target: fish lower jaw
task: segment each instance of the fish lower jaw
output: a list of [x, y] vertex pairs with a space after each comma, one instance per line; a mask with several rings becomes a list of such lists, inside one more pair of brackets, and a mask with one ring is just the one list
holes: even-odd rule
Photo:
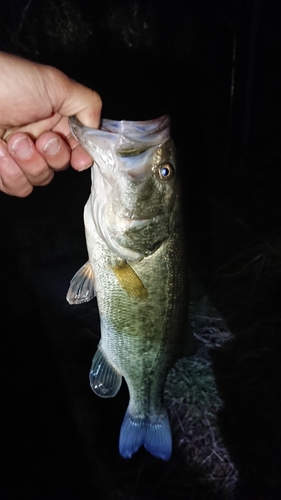
[[114, 217], [111, 217], [107, 219], [107, 225], [111, 232], [116, 233], [121, 233], [126, 232], [132, 229], [137, 228], [143, 227], [149, 223], [150, 219], [123, 216], [121, 217], [115, 214], [114, 213]]
[[122, 245], [122, 244], [118, 243], [118, 239], [114, 233], [110, 234], [110, 232], [107, 232], [104, 236], [104, 241], [109, 249], [115, 257], [118, 257], [126, 261], [133, 262], [137, 262], [141, 260], [144, 256], [144, 254], [140, 252], [134, 250]]

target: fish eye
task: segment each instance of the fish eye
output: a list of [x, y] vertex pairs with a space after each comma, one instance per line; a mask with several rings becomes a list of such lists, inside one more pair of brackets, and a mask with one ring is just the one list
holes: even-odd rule
[[174, 170], [171, 164], [167, 163], [164, 163], [158, 167], [158, 171], [159, 177], [161, 180], [169, 180], [173, 177], [174, 173]]

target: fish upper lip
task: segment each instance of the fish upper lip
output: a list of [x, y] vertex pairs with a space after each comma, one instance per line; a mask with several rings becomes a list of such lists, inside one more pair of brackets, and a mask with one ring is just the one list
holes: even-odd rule
[[134, 216], [130, 216], [115, 214], [115, 216], [118, 221], [119, 218], [120, 222], [120, 225], [122, 225], [122, 221], [126, 223], [127, 223], [130, 228], [139, 226], [149, 224], [151, 220], [156, 218], [154, 217], [160, 218], [164, 214], [151, 215], [147, 217]]
[[150, 220], [151, 218], [142, 217], [136, 216], [132, 215], [134, 216], [124, 216], [121, 218], [129, 219], [133, 221], [135, 221], [144, 222]]
[[138, 226], [147, 224], [151, 219], [147, 218], [128, 217], [124, 216], [121, 217], [117, 215], [117, 219], [120, 219], [120, 223], [122, 226], [122, 222], [121, 221], [125, 222], [128, 224], [128, 228], [136, 227]]
[[122, 212], [122, 210], [118, 211], [113, 211], [118, 219], [122, 219], [130, 221], [143, 222], [150, 220], [152, 217], [139, 216], [132, 212], [132, 211], [124, 209]]
[[136, 212], [125, 207], [116, 207], [115, 210], [112, 206], [112, 213], [114, 213], [115, 217], [119, 219], [144, 222], [150, 221], [156, 217], [160, 217], [164, 215], [164, 213], [157, 211], [155, 213], [143, 214], [139, 214], [139, 216]]

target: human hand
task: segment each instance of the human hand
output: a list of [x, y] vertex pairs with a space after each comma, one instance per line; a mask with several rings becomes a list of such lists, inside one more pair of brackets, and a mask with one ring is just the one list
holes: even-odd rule
[[27, 196], [33, 190], [33, 186], [42, 186], [48, 184], [52, 179], [55, 171], [65, 169], [70, 163], [75, 170], [83, 170], [93, 164], [90, 156], [84, 151], [71, 134], [68, 123], [68, 117], [75, 114], [81, 122], [87, 126], [95, 128], [99, 126], [101, 107], [102, 103], [99, 94], [70, 79], [60, 71], [52, 67], [42, 65], [0, 52], [0, 190], [8, 194], [21, 197]]

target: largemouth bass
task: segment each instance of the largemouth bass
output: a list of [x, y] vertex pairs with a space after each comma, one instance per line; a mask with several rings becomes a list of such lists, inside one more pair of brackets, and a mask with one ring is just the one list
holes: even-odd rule
[[141, 122], [103, 120], [101, 130], [85, 127], [74, 117], [70, 117], [70, 126], [75, 137], [94, 160], [92, 168], [92, 190], [84, 211], [84, 218], [89, 261], [76, 273], [71, 282], [67, 297], [70, 304], [78, 304], [89, 300], [96, 294], [100, 316], [101, 339], [90, 370], [90, 384], [94, 392], [101, 397], [112, 397], [116, 395], [124, 378], [128, 386], [130, 397], [129, 405], [121, 427], [119, 442], [119, 450], [122, 457], [129, 458], [142, 446], [153, 455], [164, 460], [171, 458], [172, 440], [169, 420], [163, 402], [163, 391], [168, 371], [181, 354], [187, 330], [188, 282], [179, 190], [176, 175], [175, 149], [170, 134], [170, 120], [168, 116], [163, 116], [158, 119]]

